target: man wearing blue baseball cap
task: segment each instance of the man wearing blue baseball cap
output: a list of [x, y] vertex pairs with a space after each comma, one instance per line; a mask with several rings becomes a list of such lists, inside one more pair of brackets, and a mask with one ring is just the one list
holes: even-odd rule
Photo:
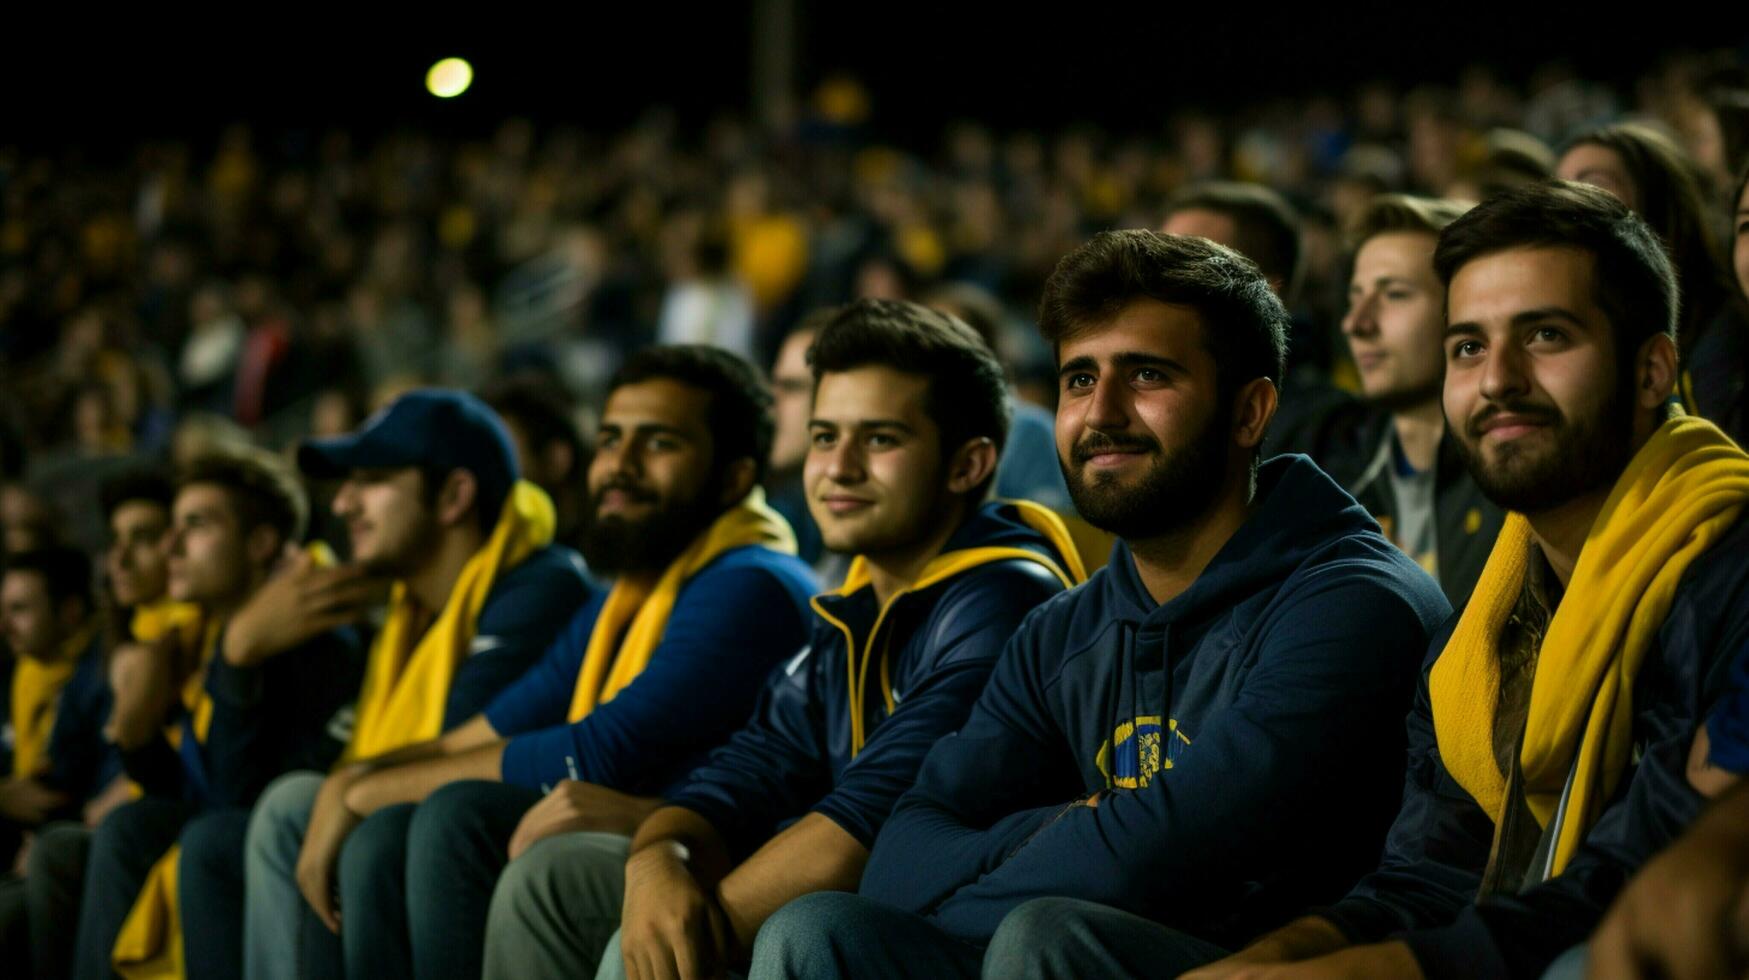
[[[461, 391], [432, 389], [406, 393], [348, 436], [307, 442], [298, 449], [298, 465], [309, 477], [342, 479], [332, 510], [347, 524], [352, 562], [328, 568], [300, 553], [229, 624], [224, 642], [231, 657], [263, 662], [295, 646], [301, 636], [362, 616], [361, 582], [391, 581], [388, 612], [371, 650], [350, 731], [337, 733], [346, 743], [341, 763], [385, 757], [408, 745], [433, 740], [479, 713], [492, 698], [527, 669], [590, 594], [578, 555], [553, 543], [554, 505], [540, 488], [521, 480], [508, 431], [482, 401]], [[202, 953], [186, 964], [189, 975], [235, 976], [242, 971], [245, 904], [249, 920], [270, 923], [277, 934], [306, 918], [295, 883], [256, 866], [263, 860], [289, 869], [294, 863], [326, 776], [313, 770], [289, 773], [266, 789], [251, 823], [244, 874], [231, 901], [183, 901], [183, 935]]]

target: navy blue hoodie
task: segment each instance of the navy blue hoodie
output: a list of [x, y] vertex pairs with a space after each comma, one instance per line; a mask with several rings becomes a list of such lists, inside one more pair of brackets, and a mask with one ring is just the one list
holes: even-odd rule
[[1184, 593], [1158, 606], [1141, 583], [1127, 545], [1117, 544], [1110, 564], [1083, 586], [1043, 604], [1021, 625], [962, 731], [937, 743], [877, 840], [861, 886], [863, 894], [928, 917], [952, 935], [985, 943], [1008, 912], [1032, 897], [1069, 896], [1104, 903], [1234, 946], [1320, 899], [1338, 895], [1374, 865], [1402, 786], [1403, 724], [1421, 654], [1450, 609], [1434, 580], [1390, 544], [1364, 510], [1305, 456], [1278, 457], [1261, 465], [1253, 514]]

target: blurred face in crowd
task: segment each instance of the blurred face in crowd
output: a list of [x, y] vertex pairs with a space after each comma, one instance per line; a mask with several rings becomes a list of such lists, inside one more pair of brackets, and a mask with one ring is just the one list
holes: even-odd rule
[[1444, 361], [1442, 346], [1445, 291], [1433, 269], [1432, 258], [1437, 238], [1421, 232], [1394, 232], [1375, 235], [1364, 242], [1357, 253], [1349, 293], [1349, 309], [1341, 325], [1358, 369], [1367, 399], [1387, 409], [1400, 409], [1438, 401]]
[[813, 394], [814, 380], [806, 359], [807, 351], [814, 338], [814, 331], [797, 331], [786, 338], [773, 365], [772, 374], [774, 431], [769, 468], [775, 471], [789, 470], [801, 464], [809, 449], [809, 415]]
[[1589, 184], [1609, 191], [1631, 209], [1638, 211], [1641, 203], [1638, 198], [1638, 190], [1622, 158], [1615, 150], [1597, 144], [1578, 144], [1566, 152], [1558, 162], [1555, 175], [1560, 179]]
[[929, 378], [880, 365], [872, 365], [822, 375], [813, 401], [804, 479], [810, 511], [819, 527], [825, 547], [844, 554], [878, 555], [911, 546], [928, 536], [951, 509], [952, 502], [945, 489], [943, 450], [939, 430], [927, 412]]
[[242, 528], [239, 515], [227, 489], [219, 484], [195, 483], [184, 487], [177, 493], [172, 510], [172, 525], [168, 540], [168, 591], [173, 599], [213, 606], [235, 605], [249, 594], [260, 572], [273, 560], [280, 543], [271, 528], [261, 527], [248, 531]]
[[1633, 452], [1640, 407], [1648, 420], [1660, 399], [1655, 393], [1639, 397], [1620, 364], [1609, 319], [1594, 299], [1592, 256], [1576, 248], [1515, 248], [1479, 258], [1459, 267], [1451, 282], [1445, 353], [1444, 409], [1473, 476], [1485, 494], [1503, 507], [1532, 515], [1613, 484]]
[[1230, 216], [1211, 209], [1192, 207], [1174, 212], [1166, 217], [1159, 231], [1167, 234], [1205, 238], [1227, 247], [1236, 248], [1238, 233], [1237, 223]]
[[361, 469], [352, 471], [338, 489], [331, 510], [347, 524], [352, 559], [373, 574], [404, 579], [420, 568], [427, 555], [437, 546], [442, 529], [433, 510], [425, 483], [426, 475], [414, 466], [389, 469]]
[[1127, 539], [1149, 539], [1194, 523], [1211, 508], [1222, 487], [1231, 449], [1230, 416], [1218, 396], [1215, 361], [1203, 338], [1201, 317], [1194, 309], [1145, 298], [1130, 302], [1111, 322], [1093, 326], [1062, 340], [1059, 346], [1059, 399], [1056, 420], [1057, 448], [1075, 507], [1090, 523]]
[[1749, 182], [1746, 182], [1743, 190], [1735, 204], [1733, 224], [1733, 264], [1737, 283], [1743, 295], [1749, 299]]
[[592, 569], [602, 574], [657, 572], [674, 559], [724, 509], [723, 490], [716, 466], [710, 424], [711, 394], [674, 379], [658, 377], [620, 386], [607, 396], [588, 477], [590, 504], [583, 535], [584, 554]]
[[35, 570], [19, 570], [5, 573], [0, 579], [0, 621], [8, 646], [19, 655], [39, 660], [52, 658], [58, 651], [59, 645], [78, 628], [83, 612], [77, 602], [70, 600], [57, 609], [43, 575]]
[[51, 521], [49, 511], [40, 498], [21, 484], [7, 484], [0, 487], [0, 528], [4, 534], [4, 548], [7, 553], [17, 553], [41, 548], [49, 543]]
[[167, 572], [164, 538], [170, 524], [169, 513], [156, 501], [142, 500], [123, 501], [110, 515], [111, 540], [105, 559], [108, 578], [116, 600], [122, 607], [131, 607], [157, 600], [165, 593]]

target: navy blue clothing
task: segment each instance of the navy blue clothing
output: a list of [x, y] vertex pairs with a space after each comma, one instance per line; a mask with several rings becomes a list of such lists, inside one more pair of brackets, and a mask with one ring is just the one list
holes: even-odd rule
[[[959, 725], [984, 684], [1004, 644], [1027, 612], [1064, 588], [1056, 575], [1033, 560], [1011, 556], [977, 565], [936, 584], [893, 599], [881, 632], [895, 709], [890, 712], [879, 689], [882, 664], [869, 663], [865, 672], [873, 689], [861, 706], [868, 743], [852, 756], [848, 670], [850, 640], [823, 616], [816, 618], [809, 647], [771, 673], [752, 719], [666, 799], [696, 812], [712, 824], [737, 859], [751, 853], [784, 823], [811, 811], [825, 815], [869, 847], [899, 796], [911, 785], [922, 758], [936, 740]], [[981, 507], [948, 541], [943, 553], [986, 547], [1020, 547], [1060, 564], [1062, 560], [1042, 535], [1020, 521], [1009, 506], [994, 502]], [[832, 594], [816, 599], [817, 608], [844, 623], [855, 637], [859, 660], [880, 613], [871, 586], [846, 595]]]
[[45, 782], [68, 796], [75, 807], [94, 797], [110, 784], [122, 771], [120, 755], [104, 737], [102, 730], [108, 719], [113, 699], [105, 671], [101, 636], [95, 638], [81, 655], [77, 667], [60, 694], [48, 747], [50, 767]]
[[544, 791], [563, 779], [578, 779], [635, 794], [655, 794], [702, 761], [704, 755], [743, 723], [769, 670], [804, 646], [811, 614], [807, 602], [818, 585], [801, 559], [756, 545], [726, 551], [683, 584], [666, 629], [645, 670], [630, 684], [577, 723], [566, 722], [587, 647], [607, 594], [599, 594], [574, 615], [537, 664], [497, 696], [486, 709], [486, 718], [498, 734], [509, 738], [502, 757], [501, 778], [508, 783]]
[[1493, 896], [1477, 902], [1494, 834], [1493, 821], [1443, 768], [1434, 731], [1426, 678], [1451, 629], [1435, 639], [1424, 666], [1421, 690], [1408, 721], [1409, 763], [1401, 809], [1390, 831], [1381, 865], [1336, 906], [1319, 911], [1352, 941], [1365, 944], [1397, 935], [1408, 943], [1427, 977], [1503, 976], [1538, 977], [1566, 949], [1585, 940], [1637, 867], [1675, 840], [1699, 812], [1703, 801], [1686, 779], [1687, 756], [1704, 712], [1726, 688], [1732, 658], [1749, 640], [1749, 524], [1747, 515], [1684, 573], [1667, 616], [1634, 681], [1632, 735], [1638, 764], [1587, 834], [1585, 842], [1559, 876], [1511, 896]]
[[1708, 715], [1707, 726], [1709, 737], [1709, 762], [1713, 765], [1739, 775], [1749, 774], [1749, 641], [1736, 652], [1727, 692]]
[[938, 743], [878, 839], [861, 883], [862, 894], [921, 915], [958, 938], [987, 944], [1003, 917], [1030, 899], [1060, 895], [1114, 906], [1230, 947], [1284, 920], [1315, 898], [1338, 896], [1373, 865], [1401, 786], [1404, 714], [1427, 637], [1451, 612], [1435, 581], [1383, 538], [1365, 510], [1308, 459], [1294, 454], [1261, 465], [1252, 515], [1185, 592], [1158, 605], [1141, 582], [1128, 546], [1119, 541], [1108, 564], [1084, 586], [1044, 604], [1023, 623], [963, 729]]

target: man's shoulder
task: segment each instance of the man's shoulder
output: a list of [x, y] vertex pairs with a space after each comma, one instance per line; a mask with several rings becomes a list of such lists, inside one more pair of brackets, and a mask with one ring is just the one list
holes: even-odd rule
[[740, 594], [750, 591], [766, 591], [774, 586], [782, 589], [799, 608], [805, 608], [807, 598], [818, 591], [818, 581], [810, 567], [796, 555], [757, 545], [749, 545], [728, 550], [711, 561], [691, 577], [682, 588], [682, 594], [692, 596], [725, 592]]
[[567, 613], [582, 603], [590, 591], [582, 559], [575, 551], [560, 545], [547, 545], [532, 552], [517, 564], [501, 571], [493, 583], [485, 602], [486, 610], [507, 601], [519, 605], [530, 603], [543, 607], [549, 604], [561, 605]]

